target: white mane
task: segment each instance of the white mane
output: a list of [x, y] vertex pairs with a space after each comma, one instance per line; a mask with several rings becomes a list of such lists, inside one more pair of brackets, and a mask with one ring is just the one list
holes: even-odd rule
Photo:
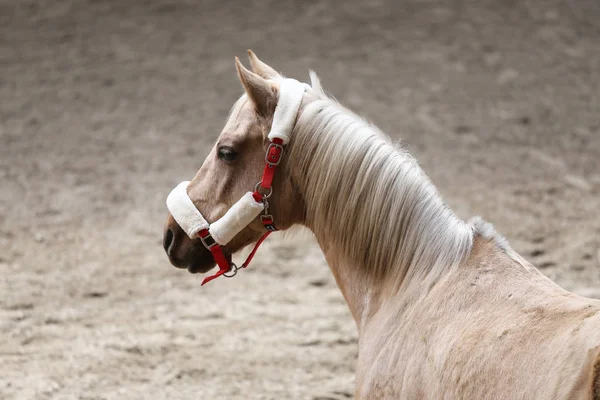
[[387, 278], [399, 287], [403, 282], [441, 274], [445, 270], [459, 264], [470, 251], [473, 240], [473, 227], [459, 219], [443, 202], [436, 189], [418, 165], [415, 159], [401, 148], [393, 145], [389, 137], [326, 95], [316, 75], [311, 71], [312, 92], [317, 99], [308, 103], [301, 112], [292, 137], [288, 164], [302, 193], [307, 209], [306, 222], [316, 233], [327, 234], [341, 248], [348, 260], [372, 273], [374, 279]]

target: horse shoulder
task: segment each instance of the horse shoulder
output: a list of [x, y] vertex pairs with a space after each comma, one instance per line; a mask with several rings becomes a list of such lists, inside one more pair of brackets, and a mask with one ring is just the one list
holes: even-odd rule
[[591, 369], [591, 373], [592, 377], [591, 381], [589, 385], [589, 391], [588, 395], [590, 399], [595, 400], [600, 400], [600, 347], [597, 347], [593, 355], [593, 365]]
[[475, 246], [471, 260], [434, 284], [426, 295], [399, 297], [400, 301], [384, 306], [367, 326], [361, 341], [357, 371], [356, 399], [383, 398], [466, 398], [504, 399], [509, 398], [600, 399], [600, 365], [598, 349], [600, 344], [600, 302], [567, 293], [529, 265], [522, 265], [491, 246]]

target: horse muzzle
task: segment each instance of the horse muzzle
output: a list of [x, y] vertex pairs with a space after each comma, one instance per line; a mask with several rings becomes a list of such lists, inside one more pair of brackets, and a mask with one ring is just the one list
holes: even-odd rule
[[216, 265], [212, 254], [202, 244], [199, 238], [190, 239], [169, 213], [165, 227], [163, 237], [163, 246], [171, 264], [179, 269], [187, 268], [190, 273], [204, 273], [209, 271]]

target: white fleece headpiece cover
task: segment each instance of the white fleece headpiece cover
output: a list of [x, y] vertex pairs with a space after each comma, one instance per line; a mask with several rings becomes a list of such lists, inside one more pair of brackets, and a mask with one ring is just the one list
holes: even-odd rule
[[282, 139], [284, 146], [289, 142], [290, 136], [296, 121], [297, 115], [300, 107], [304, 92], [310, 86], [293, 79], [283, 79], [280, 86], [278, 102], [275, 110], [271, 130], [268, 137], [271, 141], [276, 138]]
[[[244, 228], [252, 222], [264, 209], [264, 204], [255, 200], [249, 191], [229, 209], [224, 216], [214, 223], [209, 224], [192, 202], [187, 193], [187, 188], [190, 182], [185, 180], [175, 187], [167, 197], [167, 206], [172, 216], [191, 239], [196, 237], [199, 231], [207, 228], [211, 235], [219, 245], [226, 245]], [[277, 138], [281, 139], [284, 145], [288, 143], [293, 129], [305, 90], [311, 87], [292, 79], [285, 79], [281, 82], [278, 101], [275, 111], [271, 130], [268, 136], [270, 140]]]

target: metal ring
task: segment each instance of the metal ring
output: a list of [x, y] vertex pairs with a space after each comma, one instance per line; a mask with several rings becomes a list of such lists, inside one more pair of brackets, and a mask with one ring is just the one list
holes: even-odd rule
[[238, 269], [239, 269], [236, 264], [232, 262], [231, 264], [230, 262], [230, 267], [229, 271], [228, 271], [223, 274], [225, 277], [230, 278], [234, 277], [237, 273]]
[[263, 199], [269, 198], [272, 194], [273, 192], [273, 188], [272, 185], [269, 189], [268, 193], [266, 194], [261, 193], [258, 189], [261, 187], [262, 181], [259, 181], [255, 186], [254, 191], [257, 192], [263, 196]]

